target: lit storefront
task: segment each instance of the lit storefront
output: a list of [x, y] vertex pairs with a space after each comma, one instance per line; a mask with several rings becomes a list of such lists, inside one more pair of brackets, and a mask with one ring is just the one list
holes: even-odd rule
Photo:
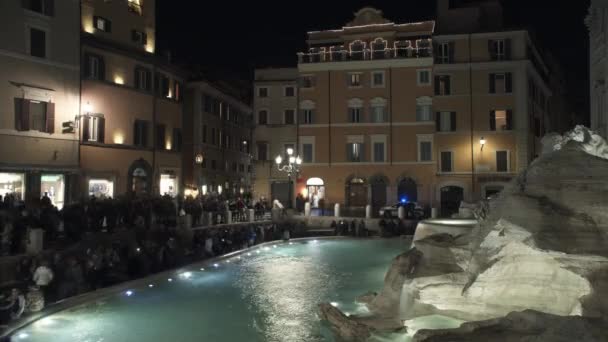
[[0, 196], [4, 197], [9, 194], [13, 194], [19, 200], [23, 200], [25, 192], [25, 175], [21, 173], [0, 173]]
[[312, 208], [319, 208], [319, 200], [324, 200], [325, 196], [325, 190], [324, 181], [320, 178], [309, 178], [306, 183], [306, 196], [310, 203]]
[[58, 208], [58, 209], [62, 209], [65, 203], [65, 176], [61, 174], [43, 174], [41, 177], [41, 183], [40, 192], [42, 196], [48, 196], [50, 199], [52, 204]]
[[109, 198], [113, 197], [114, 193], [114, 182], [110, 180], [106, 179], [90, 179], [88, 185], [88, 192], [90, 197], [103, 198]]
[[178, 184], [178, 180], [176, 175], [167, 173], [168, 174], [160, 174], [160, 195], [168, 195], [172, 197], [176, 197], [179, 191]]

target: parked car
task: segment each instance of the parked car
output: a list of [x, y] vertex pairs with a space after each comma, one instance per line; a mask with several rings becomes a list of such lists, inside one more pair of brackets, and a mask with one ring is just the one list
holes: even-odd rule
[[405, 213], [405, 218], [412, 219], [420, 220], [425, 217], [425, 213], [424, 208], [415, 202], [399, 202], [389, 206], [382, 207], [379, 211], [380, 217], [389, 218], [398, 217], [398, 213], [399, 207], [404, 207]]

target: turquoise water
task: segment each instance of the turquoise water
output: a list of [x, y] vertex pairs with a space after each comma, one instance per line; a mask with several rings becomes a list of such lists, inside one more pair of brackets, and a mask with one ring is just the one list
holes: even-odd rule
[[317, 303], [331, 302], [347, 313], [364, 314], [367, 310], [353, 301], [356, 297], [370, 290], [378, 291], [382, 287], [383, 279], [392, 258], [409, 248], [411, 240], [391, 239], [373, 239], [369, 240], [312, 240], [287, 244], [281, 243], [251, 250], [213, 264], [193, 266], [167, 277], [144, 279], [140, 285], [106, 298], [51, 315], [24, 328], [13, 335], [11, 341], [60, 342], [106, 342], [169, 341], [176, 342], [207, 341], [332, 341], [331, 332], [317, 319]]

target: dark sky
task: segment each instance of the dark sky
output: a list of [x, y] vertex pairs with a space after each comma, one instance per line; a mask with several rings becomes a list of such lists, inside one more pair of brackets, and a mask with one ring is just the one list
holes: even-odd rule
[[[280, 66], [296, 66], [296, 52], [304, 50], [306, 31], [339, 28], [352, 19], [354, 12], [364, 6], [372, 6], [382, 10], [386, 18], [398, 22], [432, 19], [436, 8], [434, 0], [302, 1], [235, 1], [157, 0], [157, 36], [159, 40], [159, 51], [170, 49], [176, 62], [193, 65], [200, 65], [204, 68], [232, 78], [237, 77], [244, 79], [251, 79], [253, 67]], [[579, 102], [579, 106], [586, 106], [588, 101], [586, 92], [588, 75], [588, 37], [584, 22], [590, 0], [505, 0], [505, 22], [511, 25], [527, 27], [537, 32], [541, 45], [556, 56], [567, 73], [567, 84], [571, 92], [571, 98]]]

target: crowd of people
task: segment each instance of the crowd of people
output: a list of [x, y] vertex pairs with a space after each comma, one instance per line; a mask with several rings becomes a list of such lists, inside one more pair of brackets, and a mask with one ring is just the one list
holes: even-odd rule
[[190, 238], [180, 234], [179, 230], [171, 227], [150, 231], [141, 236], [135, 236], [131, 239], [117, 239], [89, 248], [34, 258], [27, 256], [22, 257], [15, 271], [18, 285], [9, 289], [0, 295], [0, 324], [5, 324], [11, 320], [20, 318], [22, 314], [36, 312], [42, 310], [46, 303], [56, 301], [83, 293], [181, 266], [192, 262], [214, 257], [264, 242], [282, 239], [289, 239], [291, 235], [299, 232], [300, 227], [289, 224], [253, 224], [226, 226], [197, 230]]

